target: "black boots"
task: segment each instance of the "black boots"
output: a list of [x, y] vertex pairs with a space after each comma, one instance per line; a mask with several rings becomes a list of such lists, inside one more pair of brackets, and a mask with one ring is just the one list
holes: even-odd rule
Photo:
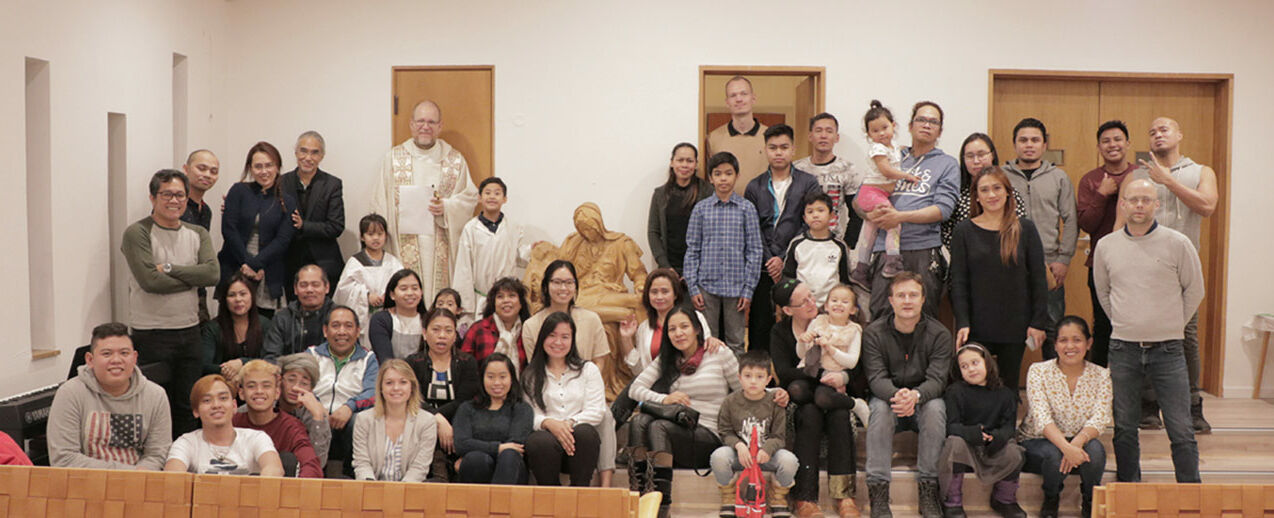
[[659, 512], [659, 516], [664, 517], [669, 516], [670, 507], [672, 500], [671, 496], [672, 486], [673, 468], [669, 467], [660, 467], [656, 466], [653, 470], [653, 482], [654, 490], [662, 492], [662, 498]]
[[939, 494], [939, 485], [936, 479], [922, 479], [918, 481], [918, 505], [920, 512], [924, 518], [942, 518], [943, 515], [941, 502]]
[[870, 510], [870, 514], [871, 518], [892, 518], [892, 514], [890, 510], [890, 482], [873, 482], [869, 481], [867, 484], [869, 496]]
[[1057, 518], [1060, 499], [1059, 495], [1051, 496], [1045, 495], [1040, 513], [1040, 518]]
[[1192, 425], [1196, 434], [1210, 434], [1212, 430], [1210, 423], [1203, 417], [1202, 402], [1202, 398], [1200, 398], [1192, 403], [1191, 408]]

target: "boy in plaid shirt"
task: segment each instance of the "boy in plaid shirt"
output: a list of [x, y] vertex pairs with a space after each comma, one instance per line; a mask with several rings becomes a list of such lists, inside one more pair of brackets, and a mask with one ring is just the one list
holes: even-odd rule
[[687, 247], [683, 273], [694, 305], [707, 319], [713, 335], [721, 338], [738, 355], [743, 353], [743, 341], [747, 325], [745, 317], [751, 303], [750, 298], [761, 273], [762, 247], [758, 216], [754, 205], [734, 192], [738, 171], [738, 161], [730, 152], [721, 152], [712, 156], [707, 163], [708, 178], [716, 194], [697, 203], [691, 214], [687, 230]]

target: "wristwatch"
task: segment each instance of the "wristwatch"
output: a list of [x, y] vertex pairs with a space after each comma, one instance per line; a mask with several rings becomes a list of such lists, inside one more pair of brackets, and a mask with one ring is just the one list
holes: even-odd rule
[[171, 273], [173, 267], [171, 263], [164, 263], [162, 268], [164, 273]]

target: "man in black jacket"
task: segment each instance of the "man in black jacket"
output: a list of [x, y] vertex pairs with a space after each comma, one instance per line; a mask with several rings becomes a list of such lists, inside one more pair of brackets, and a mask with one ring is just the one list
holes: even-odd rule
[[[329, 291], [338, 284], [343, 265], [343, 258], [337, 240], [345, 227], [343, 200], [343, 185], [340, 179], [320, 169], [319, 164], [325, 156], [325, 143], [322, 136], [314, 131], [307, 131], [298, 137], [295, 149], [297, 168], [283, 175], [280, 180], [280, 187], [283, 192], [294, 196], [299, 206], [290, 217], [297, 232], [289, 247], [285, 261], [288, 278], [293, 278], [300, 267], [309, 264], [316, 264], [322, 268], [328, 281]], [[295, 292], [288, 284], [285, 288], [288, 300], [295, 300]]]
[[951, 365], [953, 338], [949, 331], [937, 320], [921, 312], [925, 301], [924, 282], [918, 274], [905, 271], [893, 278], [889, 286], [889, 301], [894, 314], [873, 321], [864, 332], [862, 344], [864, 366], [872, 396], [870, 402], [871, 416], [868, 422], [866, 444], [867, 456], [866, 469], [872, 517], [892, 516], [889, 510], [889, 490], [894, 433], [899, 430], [915, 430], [919, 434], [917, 455], [919, 506], [924, 517], [942, 517], [936, 471], [938, 459], [946, 434], [946, 409], [942, 397]]

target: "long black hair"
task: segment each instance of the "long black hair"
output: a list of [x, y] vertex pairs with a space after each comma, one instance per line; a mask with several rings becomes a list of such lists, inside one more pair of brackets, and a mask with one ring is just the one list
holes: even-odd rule
[[675, 269], [671, 268], [659, 268], [649, 273], [647, 277], [641, 299], [641, 302], [645, 310], [649, 326], [654, 327], [657, 325], [658, 312], [653, 306], [650, 300], [649, 294], [654, 281], [661, 278], [668, 280], [671, 284], [674, 295], [674, 305], [680, 305], [685, 302], [687, 289], [685, 283]]
[[[976, 132], [969, 135], [963, 142], [960, 148], [959, 155], [961, 191], [969, 190], [971, 192], [977, 189], [972, 187], [972, 176], [967, 167], [964, 155], [968, 145], [975, 141], [981, 141], [987, 145], [992, 156], [991, 167], [998, 167], [1000, 163], [995, 145], [990, 136], [984, 133]], [[977, 199], [972, 193], [971, 198]]]
[[[258, 283], [237, 270], [220, 288], [222, 295], [219, 299], [219, 310], [216, 318], [217, 324], [221, 332], [221, 341], [217, 345], [225, 360], [244, 357], [255, 358], [260, 356], [264, 333], [256, 306]], [[245, 340], [241, 347], [235, 340], [236, 336], [233, 316], [229, 308], [226, 293], [235, 282], [244, 284], [248, 291], [251, 299], [248, 308], [248, 325], [245, 335]]]
[[517, 295], [519, 301], [520, 307], [518, 315], [520, 321], [524, 321], [530, 317], [529, 307], [527, 299], [527, 290], [524, 284], [520, 280], [515, 277], [503, 277], [494, 282], [489, 290], [482, 313], [483, 318], [488, 318], [495, 314], [497, 295], [501, 292], [511, 292]]
[[[549, 290], [552, 275], [559, 269], [564, 268], [568, 270], [572, 276], [575, 283], [577, 295], [578, 295], [578, 275], [572, 262], [562, 259], [558, 259], [551, 262], [546, 268], [541, 283], [541, 293], [542, 303], [544, 307], [550, 307], [552, 303], [551, 296]], [[574, 306], [574, 297], [568, 306]]]
[[485, 373], [489, 365], [493, 363], [503, 363], [508, 370], [511, 382], [509, 391], [505, 398], [507, 404], [512, 405], [522, 401], [522, 393], [519, 381], [516, 376], [517, 371], [513, 362], [508, 356], [502, 353], [496, 352], [484, 358], [479, 367], [479, 372], [481, 388], [475, 396], [474, 402], [477, 409], [488, 409], [492, 401], [485, 387]]
[[657, 360], [660, 366], [660, 376], [652, 385], [652, 390], [665, 393], [669, 391], [673, 382], [680, 376], [680, 369], [679, 362], [683, 361], [682, 352], [674, 347], [669, 336], [669, 325], [674, 315], [681, 314], [686, 316], [691, 323], [696, 333], [696, 339], [698, 347], [703, 347], [704, 331], [695, 312], [685, 306], [675, 305], [665, 317], [662, 333], [659, 355]]
[[424, 302], [423, 291], [423, 283], [419, 275], [413, 270], [405, 268], [394, 273], [387, 282], [385, 289], [382, 308], [387, 309], [393, 308], [396, 304], [391, 295], [402, 279], [410, 276], [415, 278], [422, 291], [421, 297], [416, 306], [417, 313], [422, 315], [427, 312], [427, 308]]
[[572, 335], [570, 348], [564, 360], [570, 370], [579, 370], [583, 368], [585, 363], [579, 355], [576, 345], [576, 326], [573, 320], [568, 314], [561, 312], [554, 312], [546, 318], [540, 329], [532, 356], [527, 366], [522, 373], [521, 380], [525, 391], [530, 394], [535, 405], [542, 410], [546, 408], [543, 396], [543, 386], [547, 375], [546, 371], [548, 360], [548, 355], [544, 348], [545, 341], [556, 329], [559, 325], [565, 323], [569, 325]]
[[961, 346], [954, 355], [952, 364], [953, 368], [953, 374], [952, 378], [953, 382], [961, 382], [968, 383], [964, 380], [962, 371], [959, 365], [959, 356], [964, 353], [972, 351], [980, 355], [984, 363], [985, 375], [985, 386], [989, 389], [997, 389], [1004, 386], [1003, 380], [1000, 375], [997, 362], [992, 357], [992, 355], [986, 347], [979, 343], [971, 341]]

